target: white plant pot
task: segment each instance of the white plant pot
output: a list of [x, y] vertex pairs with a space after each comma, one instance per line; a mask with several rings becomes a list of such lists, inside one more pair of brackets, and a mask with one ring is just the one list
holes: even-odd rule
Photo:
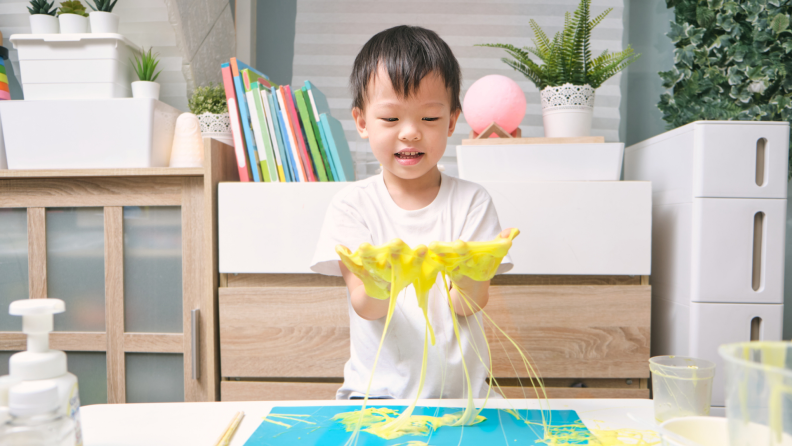
[[160, 84], [155, 82], [141, 81], [132, 82], [132, 88], [133, 98], [159, 99], [160, 89]]
[[590, 136], [594, 102], [595, 90], [588, 85], [573, 85], [568, 83], [558, 87], [547, 87], [541, 91], [541, 95], [545, 137], [581, 137]]
[[118, 15], [110, 12], [94, 11], [89, 14], [91, 29], [91, 33], [118, 33], [119, 23], [120, 19]]
[[202, 136], [213, 138], [233, 147], [234, 146], [233, 137], [230, 128], [230, 117], [228, 113], [219, 114], [207, 113], [209, 112], [198, 115]]
[[35, 14], [30, 16], [31, 34], [55, 34], [60, 33], [59, 19], [57, 17], [45, 14]]
[[78, 34], [89, 33], [89, 21], [87, 17], [82, 16], [75, 14], [63, 14], [58, 16], [61, 34]]

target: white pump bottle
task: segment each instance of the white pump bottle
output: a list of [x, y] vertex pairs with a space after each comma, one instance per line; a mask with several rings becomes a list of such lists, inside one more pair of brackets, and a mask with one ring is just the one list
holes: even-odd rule
[[66, 353], [49, 349], [49, 334], [53, 329], [53, 322], [54, 314], [65, 312], [65, 305], [62, 300], [48, 298], [46, 299], [27, 299], [12, 302], [9, 309], [11, 315], [23, 316], [23, 331], [27, 336], [27, 351], [20, 352], [12, 355], [9, 361], [10, 380], [17, 383], [23, 382], [47, 380], [53, 382], [58, 388], [60, 411], [64, 416], [73, 420], [76, 427], [75, 445], [82, 446], [82, 438], [80, 424], [80, 408], [78, 384], [77, 377], [67, 371]]

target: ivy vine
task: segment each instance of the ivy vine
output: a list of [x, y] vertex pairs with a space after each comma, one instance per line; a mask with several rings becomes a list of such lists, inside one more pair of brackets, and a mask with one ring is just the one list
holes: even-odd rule
[[792, 121], [792, 32], [790, 28], [791, 0], [666, 0], [667, 6], [674, 9], [675, 18], [667, 35], [674, 45], [674, 69], [659, 73], [668, 92], [662, 95], [658, 105], [669, 128], [675, 128], [697, 120]]

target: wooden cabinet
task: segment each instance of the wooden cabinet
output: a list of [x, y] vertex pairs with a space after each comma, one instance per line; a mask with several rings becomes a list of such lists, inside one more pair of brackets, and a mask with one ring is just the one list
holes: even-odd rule
[[219, 180], [238, 180], [233, 148], [206, 138], [204, 168], [184, 169], [167, 168], [40, 171], [0, 170], [0, 228], [8, 228], [7, 236], [0, 236], [0, 314], [0, 363], [6, 368], [9, 354], [26, 348], [20, 322], [6, 315], [9, 302], [21, 298], [62, 298], [66, 303], [66, 313], [55, 318], [55, 331], [51, 335], [51, 348], [67, 351], [70, 368], [80, 379], [83, 404], [165, 401], [214, 401], [218, 398], [219, 368], [217, 355], [216, 314], [217, 271], [216, 188]]
[[[494, 322], [528, 352], [551, 397], [648, 398], [651, 292], [649, 284], [651, 225], [651, 186], [644, 182], [558, 182], [554, 183], [483, 183], [494, 200], [503, 227], [519, 227], [523, 233], [516, 239], [511, 253], [516, 273], [494, 277], [486, 310]], [[349, 356], [349, 320], [346, 289], [342, 278], [311, 274], [309, 267], [327, 204], [343, 184], [274, 184], [226, 183], [219, 185], [219, 238], [221, 282], [219, 293], [219, 326], [221, 365], [221, 400], [288, 400], [333, 399], [343, 379], [343, 367]], [[518, 378], [526, 378], [518, 353], [490, 323], [485, 326], [495, 374], [508, 397], [533, 397], [532, 389], [524, 394]]]

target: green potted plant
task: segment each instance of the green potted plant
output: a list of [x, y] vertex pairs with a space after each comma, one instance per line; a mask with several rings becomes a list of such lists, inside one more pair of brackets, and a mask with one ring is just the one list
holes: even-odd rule
[[192, 95], [188, 103], [191, 112], [197, 116], [199, 121], [202, 135], [206, 137], [211, 137], [219, 140], [229, 145], [233, 146], [233, 140], [230, 128], [230, 120], [224, 87], [221, 85], [216, 85], [212, 83], [208, 86], [198, 87], [194, 90]]
[[85, 0], [93, 10], [89, 15], [92, 33], [118, 33], [119, 21], [119, 16], [111, 12], [112, 11], [118, 0], [95, 0], [93, 5], [90, 0]]
[[[488, 44], [478, 45], [505, 49], [513, 59], [503, 58], [503, 62], [522, 73], [540, 89], [544, 123], [546, 137], [570, 137], [590, 135], [595, 90], [606, 80], [624, 69], [639, 57], [630, 46], [621, 52], [611, 53], [606, 50], [599, 56], [592, 59], [591, 50], [591, 31], [612, 11], [610, 7], [591, 21], [590, 16], [590, 0], [582, 0], [574, 14], [566, 13], [563, 30], [550, 39], [534, 20], [529, 21], [534, 34], [534, 47], [519, 48], [509, 44]], [[539, 63], [532, 60], [531, 55], [538, 57]]]
[[48, 2], [45, 0], [31, 0], [28, 9], [30, 13], [30, 22], [32, 34], [55, 34], [60, 32], [58, 19], [56, 16], [57, 9], [54, 5], [54, 1]]
[[155, 72], [159, 62], [157, 53], [152, 53], [152, 47], [147, 52], [143, 52], [140, 56], [135, 55], [135, 60], [133, 66], [138, 77], [139, 81], [132, 82], [132, 90], [134, 98], [144, 98], [159, 99], [160, 89], [160, 84], [155, 82], [161, 72]]
[[61, 34], [89, 33], [89, 26], [88, 15], [85, 6], [78, 0], [68, 0], [61, 3], [58, 15]]

